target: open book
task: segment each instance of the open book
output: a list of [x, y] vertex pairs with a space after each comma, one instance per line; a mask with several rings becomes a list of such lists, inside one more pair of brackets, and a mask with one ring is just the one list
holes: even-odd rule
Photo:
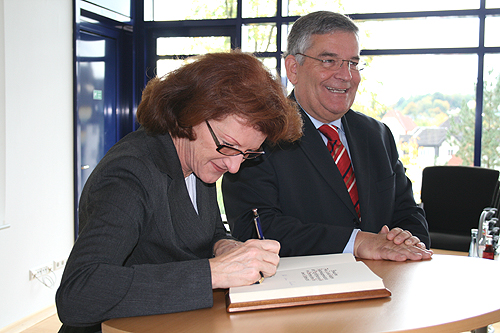
[[375, 274], [362, 262], [357, 262], [352, 254], [332, 254], [326, 255], [291, 257], [281, 258], [276, 274], [266, 279], [260, 284], [230, 288], [226, 299], [228, 312], [234, 312], [272, 308], [324, 303], [372, 298], [387, 297], [391, 295], [390, 291], [386, 289], [381, 278]]

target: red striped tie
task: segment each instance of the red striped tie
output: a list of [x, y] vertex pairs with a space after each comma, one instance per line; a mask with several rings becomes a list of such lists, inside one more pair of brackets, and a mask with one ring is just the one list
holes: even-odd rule
[[322, 125], [318, 130], [325, 135], [328, 140], [327, 147], [331, 154], [343, 178], [357, 214], [359, 218], [360, 216], [359, 201], [356, 180], [348, 153], [346, 149], [341, 142], [339, 136], [337, 127], [332, 125]]

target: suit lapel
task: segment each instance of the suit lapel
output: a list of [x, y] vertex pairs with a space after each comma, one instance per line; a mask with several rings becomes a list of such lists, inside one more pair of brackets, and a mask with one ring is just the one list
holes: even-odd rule
[[352, 211], [353, 215], [357, 216], [351, 199], [345, 187], [344, 181], [337, 168], [333, 159], [330, 154], [319, 133], [307, 115], [301, 109], [304, 122], [304, 134], [300, 142], [300, 146], [304, 153], [324, 179], [326, 184], [330, 186], [332, 189], [344, 203], [348, 209]]
[[[165, 223], [171, 223], [178, 237], [177, 239], [181, 240], [184, 246], [180, 246], [181, 248], [188, 249], [194, 254], [199, 256], [201, 251], [206, 250], [206, 240], [210, 239], [214, 236], [208, 234], [210, 230], [214, 230], [214, 227], [208, 222], [212, 220], [203, 215], [208, 206], [208, 196], [206, 186], [203, 186], [201, 181], [197, 179], [197, 189], [198, 209], [202, 215], [198, 215], [192, 204], [186, 185], [179, 158], [172, 140], [169, 134], [148, 137], [148, 145], [152, 153], [152, 157], [158, 169], [168, 177], [169, 181], [166, 189], [171, 221], [165, 221]], [[167, 215], [164, 219], [168, 219]]]
[[[194, 253], [199, 256], [202, 252], [206, 251], [207, 245], [207, 239], [212, 239], [214, 227], [211, 219], [207, 214], [206, 210], [209, 204], [207, 189], [198, 178], [196, 181], [197, 203], [199, 215], [195, 210], [187, 191], [184, 178], [179, 179], [174, 179], [168, 189], [168, 195], [173, 227], [177, 234], [179, 239], [183, 242], [184, 246], [189, 249]], [[212, 235], [208, 232], [212, 229]]]

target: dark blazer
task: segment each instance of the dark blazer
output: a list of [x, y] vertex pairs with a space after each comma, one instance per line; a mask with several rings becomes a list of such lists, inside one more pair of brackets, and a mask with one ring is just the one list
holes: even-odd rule
[[301, 109], [304, 122], [304, 136], [296, 143], [265, 148], [266, 154], [254, 161], [246, 161], [237, 175], [225, 174], [223, 181], [223, 191], [226, 214], [233, 236], [243, 240], [255, 237], [251, 209], [258, 208], [265, 238], [278, 240], [281, 244], [280, 256], [291, 256], [342, 252], [347, 243], [354, 228], [377, 233], [385, 223], [391, 228], [396, 226], [410, 231], [429, 246], [428, 228], [423, 212], [414, 201], [411, 182], [405, 175], [403, 166], [399, 159], [393, 136], [386, 125], [366, 115], [350, 110], [342, 118], [356, 178], [360, 204], [361, 218], [359, 222], [353, 205], [341, 176], [320, 135], [307, 115]]
[[[210, 265], [208, 259], [212, 256], [214, 242], [227, 237], [216, 200], [215, 184], [206, 184], [197, 179], [197, 191], [198, 215], [191, 202], [176, 150], [169, 135], [150, 136], [141, 128], [122, 139], [110, 150], [98, 165], [87, 181], [80, 200], [79, 211], [81, 231], [68, 260], [56, 298], [59, 317], [64, 324], [75, 326], [90, 326], [111, 318], [171, 313], [213, 306]], [[66, 326], [62, 331], [71, 332]]]

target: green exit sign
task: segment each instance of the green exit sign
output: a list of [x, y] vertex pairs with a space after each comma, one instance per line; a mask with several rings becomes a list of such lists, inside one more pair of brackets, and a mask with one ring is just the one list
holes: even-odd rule
[[96, 100], [102, 100], [102, 90], [93, 90], [93, 99]]

